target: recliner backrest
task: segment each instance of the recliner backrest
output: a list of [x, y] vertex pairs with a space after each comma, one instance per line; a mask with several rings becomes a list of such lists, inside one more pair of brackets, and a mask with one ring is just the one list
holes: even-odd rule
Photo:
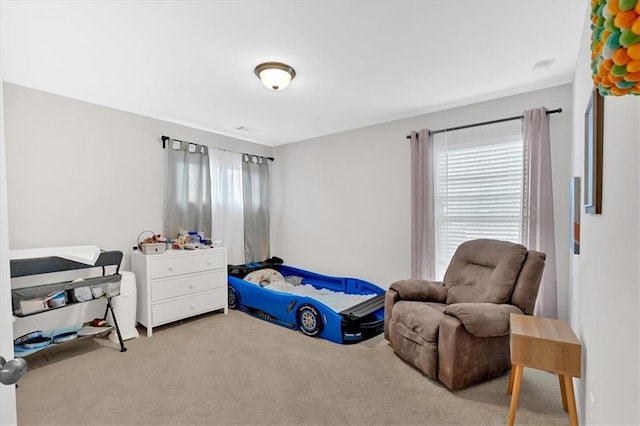
[[532, 315], [534, 308], [546, 260], [546, 254], [534, 250], [530, 250], [522, 267], [513, 291], [511, 298], [511, 304], [515, 305], [527, 315]]
[[448, 291], [446, 304], [465, 302], [505, 303], [510, 301], [513, 292], [521, 270], [527, 256], [527, 249], [522, 245], [504, 241], [485, 239], [478, 239], [462, 243], [457, 249], [445, 274], [444, 283]]

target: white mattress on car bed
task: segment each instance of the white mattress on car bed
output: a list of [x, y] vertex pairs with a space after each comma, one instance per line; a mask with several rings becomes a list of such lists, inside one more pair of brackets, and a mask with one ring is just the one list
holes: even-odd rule
[[335, 311], [340, 312], [355, 305], [371, 298], [376, 294], [347, 294], [343, 292], [338, 292], [326, 289], [318, 289], [308, 284], [293, 285], [285, 281], [276, 281], [264, 287], [271, 290], [305, 296], [318, 300]]

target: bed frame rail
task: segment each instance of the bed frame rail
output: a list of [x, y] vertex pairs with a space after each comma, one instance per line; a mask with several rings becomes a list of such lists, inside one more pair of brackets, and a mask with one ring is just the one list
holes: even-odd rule
[[340, 314], [347, 319], [352, 320], [356, 320], [374, 312], [379, 309], [384, 307], [385, 296], [384, 292], [372, 298], [366, 300], [358, 304], [351, 307], [340, 312]]

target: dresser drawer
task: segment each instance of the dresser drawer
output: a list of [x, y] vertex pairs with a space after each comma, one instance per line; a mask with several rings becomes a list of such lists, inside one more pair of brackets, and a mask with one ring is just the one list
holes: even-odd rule
[[153, 279], [175, 276], [190, 273], [200, 272], [217, 269], [226, 269], [224, 252], [215, 250], [204, 250], [200, 252], [193, 252], [175, 255], [175, 254], [160, 255], [150, 261], [150, 278]]
[[221, 269], [216, 271], [185, 275], [181, 276], [153, 281], [151, 283], [151, 301], [155, 302], [166, 299], [225, 287], [227, 285], [225, 269]]
[[205, 293], [200, 293], [161, 303], [156, 304], [152, 306], [152, 322], [154, 326], [166, 323], [213, 310], [225, 308], [227, 296], [225, 287]]

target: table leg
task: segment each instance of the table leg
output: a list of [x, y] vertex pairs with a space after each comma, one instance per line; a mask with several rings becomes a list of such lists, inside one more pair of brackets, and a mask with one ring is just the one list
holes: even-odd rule
[[563, 375], [558, 375], [560, 387], [562, 400], [563, 407], [564, 411], [568, 411], [566, 388]]
[[507, 394], [510, 395], [512, 394], [513, 387], [514, 375], [515, 366], [512, 364], [511, 368], [510, 373], [508, 388]]
[[512, 365], [512, 369], [515, 369], [515, 372], [511, 371], [514, 376], [512, 394], [508, 422], [508, 426], [513, 426], [515, 421], [516, 411], [518, 401], [521, 382], [522, 377], [523, 373], [523, 365]]
[[564, 382], [568, 408], [570, 419], [570, 424], [573, 426], [578, 426], [578, 422], [576, 409], [572, 377], [568, 375], [563, 375]]

